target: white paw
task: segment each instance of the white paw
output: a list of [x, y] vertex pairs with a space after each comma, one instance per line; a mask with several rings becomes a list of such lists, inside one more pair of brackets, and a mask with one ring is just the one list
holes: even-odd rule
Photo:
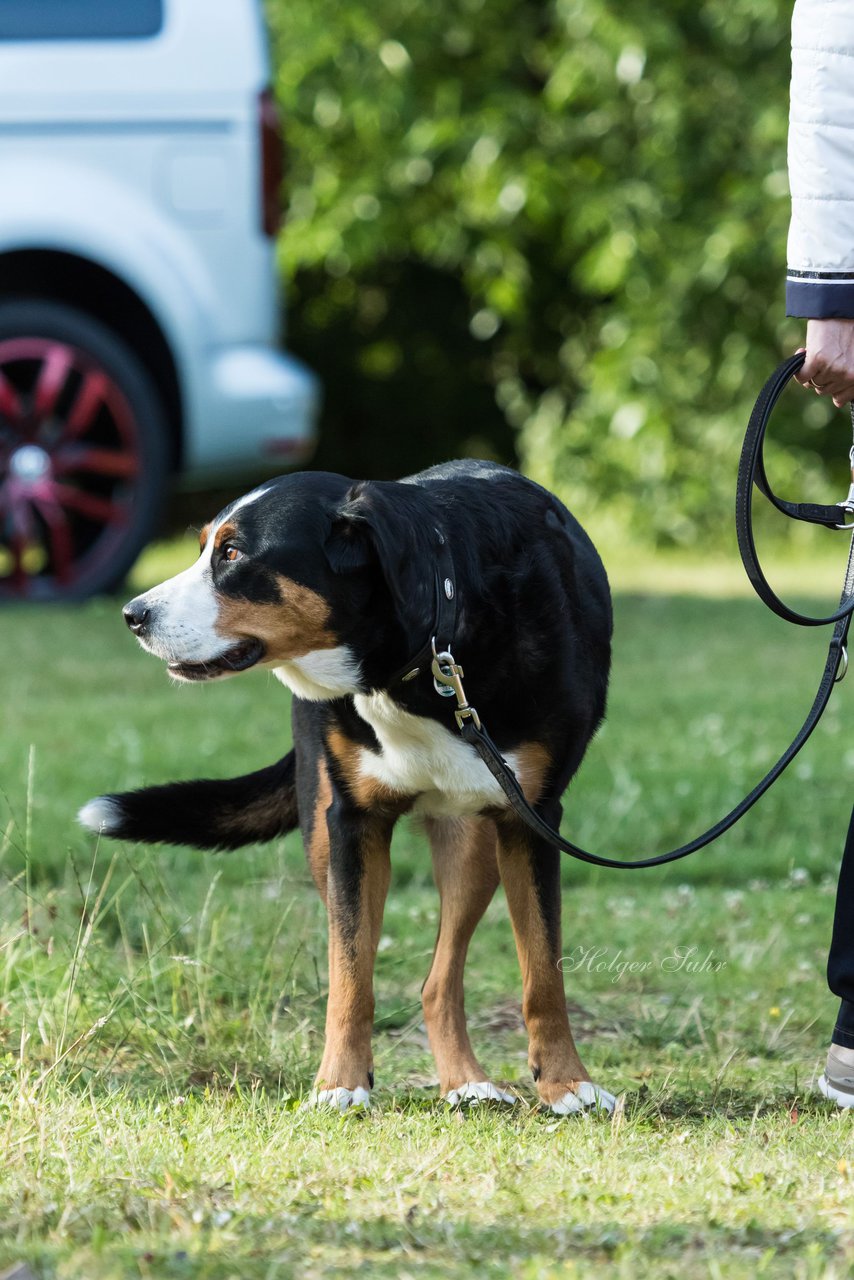
[[310, 1109], [326, 1107], [342, 1112], [356, 1108], [369, 1108], [371, 1100], [369, 1090], [359, 1086], [353, 1090], [342, 1087], [337, 1087], [332, 1089], [318, 1090], [313, 1090], [303, 1104], [303, 1109]]
[[444, 1096], [444, 1100], [453, 1108], [462, 1104], [476, 1105], [485, 1101], [496, 1102], [513, 1105], [518, 1101], [515, 1095], [499, 1088], [489, 1080], [479, 1082], [467, 1082], [450, 1091]]
[[580, 1083], [575, 1091], [568, 1091], [557, 1101], [549, 1104], [549, 1108], [554, 1114], [561, 1115], [580, 1113], [591, 1109], [604, 1111], [608, 1113], [613, 1112], [616, 1102], [616, 1097], [605, 1089], [588, 1081]]

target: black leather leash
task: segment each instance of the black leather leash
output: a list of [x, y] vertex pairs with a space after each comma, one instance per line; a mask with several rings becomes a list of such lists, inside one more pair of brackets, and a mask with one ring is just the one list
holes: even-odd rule
[[[534, 833], [575, 859], [597, 866], [632, 869], [652, 867], [681, 859], [705, 847], [731, 828], [776, 781], [808, 740], [826, 708], [835, 684], [847, 671], [846, 640], [854, 606], [854, 537], [851, 542], [839, 608], [828, 617], [812, 617], [789, 608], [771, 589], [759, 563], [752, 530], [752, 491], [754, 485], [785, 515], [839, 530], [854, 527], [844, 516], [854, 514], [854, 450], [852, 446], [852, 484], [847, 500], [830, 506], [790, 503], [775, 496], [768, 481], [763, 461], [763, 442], [774, 406], [794, 373], [802, 366], [805, 356], [801, 352], [782, 363], [766, 382], [751, 413], [739, 464], [736, 503], [736, 524], [740, 553], [750, 581], [763, 602], [782, 618], [799, 625], [814, 626], [835, 624], [818, 690], [807, 717], [791, 744], [751, 792], [713, 827], [675, 850], [653, 857], [631, 861], [606, 858], [585, 851], [553, 830], [527, 801], [515, 775], [492, 740], [475, 709], [467, 701], [462, 683], [463, 671], [448, 648], [443, 650], [432, 643], [432, 671], [437, 691], [457, 697], [456, 720], [463, 739], [477, 751], [504, 792], [513, 810]], [[437, 629], [437, 635], [447, 635], [449, 631]], [[452, 573], [445, 580], [453, 585]]]

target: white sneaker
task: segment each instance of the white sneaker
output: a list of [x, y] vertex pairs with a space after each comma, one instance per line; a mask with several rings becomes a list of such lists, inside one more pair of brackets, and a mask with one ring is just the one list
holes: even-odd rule
[[824, 1097], [835, 1102], [841, 1108], [854, 1107], [854, 1049], [832, 1044], [829, 1049], [825, 1070], [817, 1082], [817, 1087]]

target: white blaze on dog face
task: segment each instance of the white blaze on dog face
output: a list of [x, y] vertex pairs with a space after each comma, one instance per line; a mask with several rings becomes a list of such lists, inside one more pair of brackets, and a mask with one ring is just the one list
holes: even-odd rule
[[224, 654], [233, 642], [217, 633], [216, 626], [219, 614], [219, 606], [214, 588], [211, 562], [214, 545], [214, 538], [209, 536], [199, 559], [187, 569], [141, 596], [136, 603], [151, 612], [151, 624], [147, 632], [138, 637], [143, 648], [168, 662], [204, 662]]

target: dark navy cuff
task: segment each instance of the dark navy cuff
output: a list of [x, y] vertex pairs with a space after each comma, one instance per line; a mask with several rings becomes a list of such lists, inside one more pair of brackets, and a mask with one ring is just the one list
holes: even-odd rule
[[787, 278], [786, 291], [786, 311], [788, 316], [806, 318], [839, 318], [854, 319], [854, 273], [811, 273], [790, 271]]

